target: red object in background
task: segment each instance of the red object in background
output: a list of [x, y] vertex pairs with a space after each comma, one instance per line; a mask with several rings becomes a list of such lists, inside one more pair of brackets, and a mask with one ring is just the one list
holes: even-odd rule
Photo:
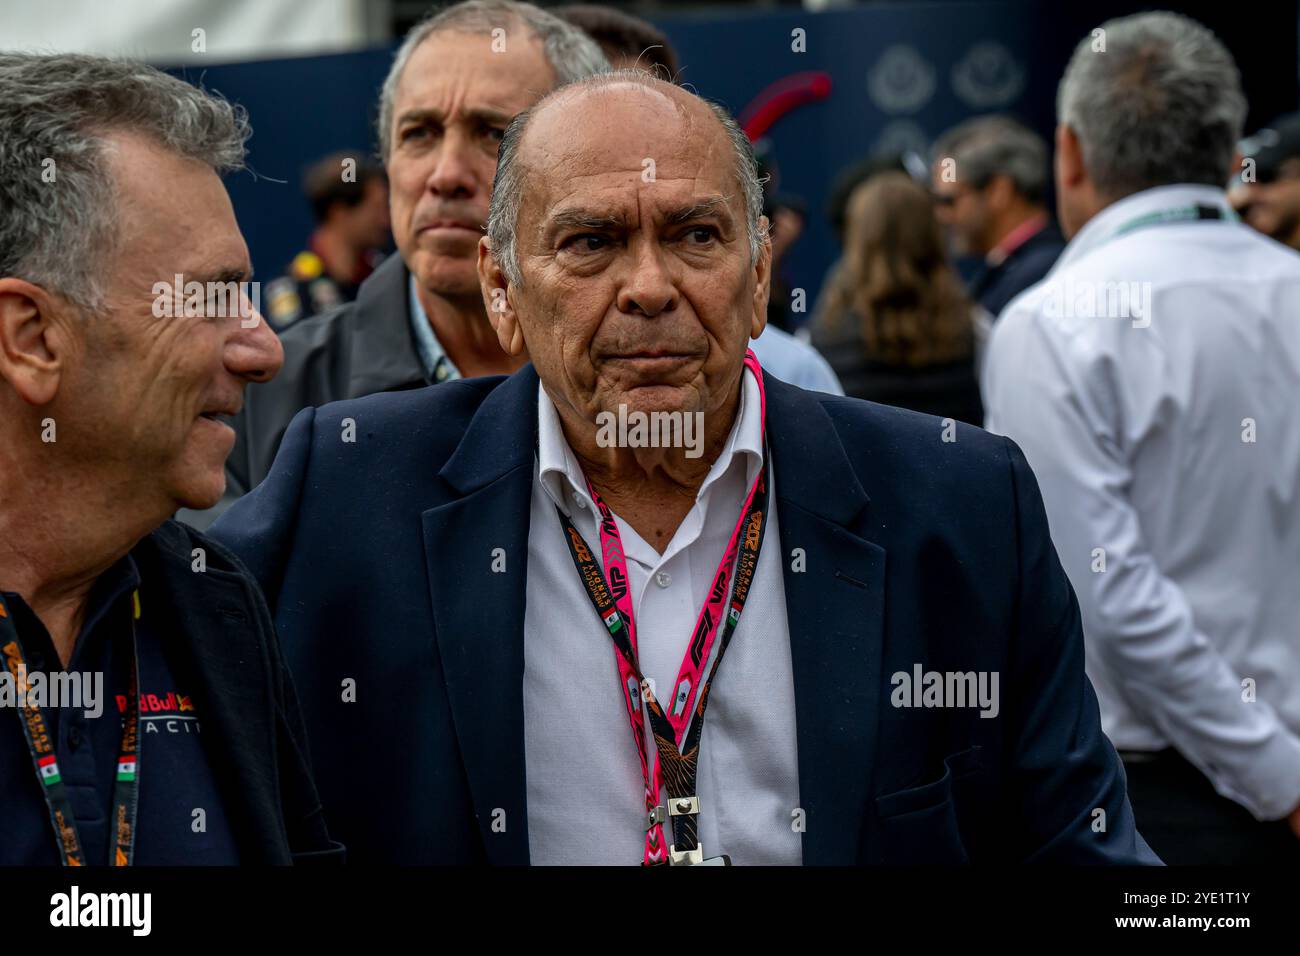
[[829, 73], [822, 71], [811, 71], [791, 75], [769, 85], [742, 111], [739, 122], [751, 142], [757, 141], [785, 114], [803, 104], [828, 98], [833, 84]]

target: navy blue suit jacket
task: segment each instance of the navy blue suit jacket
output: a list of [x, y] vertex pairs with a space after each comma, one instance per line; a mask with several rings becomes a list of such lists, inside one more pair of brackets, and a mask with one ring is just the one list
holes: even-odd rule
[[[1087, 863], [1158, 862], [1136, 833], [1120, 761], [1100, 728], [1097, 703], [1084, 671], [1080, 620], [1074, 596], [1053, 549], [1034, 476], [1014, 443], [960, 423], [948, 442], [940, 418], [800, 389], [766, 376], [774, 483], [782, 549], [795, 689], [805, 864], [1040, 861]], [[265, 482], [229, 510], [210, 532], [237, 554], [262, 582], [301, 698], [327, 819], [355, 862], [523, 864], [529, 861], [522, 691], [526, 567], [537, 419], [537, 375], [530, 365], [513, 376], [470, 380], [334, 403], [297, 414]], [[999, 672], [1000, 710], [992, 720], [966, 709], [893, 706], [894, 674], [918, 666], [924, 671]]]
[[986, 266], [971, 282], [971, 295], [996, 319], [1011, 300], [1025, 290], [1041, 281], [1050, 271], [1067, 244], [1055, 225], [1049, 223], [1012, 252], [999, 266], [992, 268]]

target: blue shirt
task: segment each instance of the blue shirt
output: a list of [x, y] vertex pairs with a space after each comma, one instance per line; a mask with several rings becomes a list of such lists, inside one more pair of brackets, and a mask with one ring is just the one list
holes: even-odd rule
[[409, 296], [411, 325], [416, 342], [418, 355], [429, 382], [434, 384], [458, 379], [462, 377], [459, 371], [449, 358], [434, 332], [417, 294], [416, 280], [412, 275], [409, 286]]
[[[138, 865], [189, 865], [238, 864], [236, 842], [204, 747], [201, 717], [192, 696], [193, 670], [176, 654], [156, 616], [151, 618], [149, 591], [130, 555], [105, 572], [92, 588], [83, 625], [66, 671], [103, 675], [100, 715], [86, 716], [86, 707], [46, 707], [43, 712], [56, 743], [57, 764], [71, 803], [85, 859], [92, 865], [108, 864], [113, 793], [130, 672], [133, 590], [140, 589], [142, 616], [135, 624], [140, 672], [139, 802], [134, 863]], [[45, 799], [23, 731], [21, 712], [12, 707], [0, 707], [0, 865], [59, 865], [60, 858]], [[20, 596], [6, 592], [3, 596], [22, 644], [29, 673], [63, 671], [47, 629]]]
[[778, 379], [805, 389], [839, 395], [844, 395], [843, 388], [830, 365], [814, 347], [772, 325], [767, 325], [759, 338], [751, 340], [749, 344], [764, 370]]

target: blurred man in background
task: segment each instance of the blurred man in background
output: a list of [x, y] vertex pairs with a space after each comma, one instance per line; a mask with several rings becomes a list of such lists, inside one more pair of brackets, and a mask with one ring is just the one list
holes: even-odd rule
[[354, 151], [330, 155], [311, 165], [304, 178], [304, 188], [316, 225], [306, 249], [294, 256], [286, 275], [266, 284], [266, 317], [279, 330], [298, 319], [322, 313], [355, 299], [361, 283], [373, 272], [390, 240], [387, 183], [383, 167]]
[[1011, 299], [1046, 276], [1065, 245], [1062, 236], [1050, 221], [1045, 204], [1049, 168], [1047, 146], [1036, 133], [1007, 116], [986, 116], [970, 120], [945, 133], [935, 144], [932, 172], [937, 214], [947, 228], [956, 254], [983, 257], [983, 266], [970, 283], [970, 294], [995, 319]]
[[1249, 225], [1266, 235], [1300, 251], [1300, 113], [1284, 117], [1250, 137], [1243, 146], [1243, 151], [1253, 163], [1253, 181], [1242, 182], [1229, 194], [1234, 206]]
[[503, 352], [486, 317], [476, 271], [477, 241], [483, 235], [500, 138], [511, 119], [557, 85], [605, 69], [608, 65], [598, 46], [579, 29], [529, 4], [503, 0], [469, 0], [441, 10], [412, 29], [398, 51], [380, 96], [379, 139], [389, 181], [392, 227], [399, 255], [390, 256], [362, 286], [355, 302], [288, 330], [283, 338], [286, 365], [274, 382], [250, 389], [244, 411], [236, 420], [238, 439], [227, 466], [227, 490], [219, 506], [203, 514], [185, 513], [182, 518], [202, 528], [266, 475], [288, 423], [299, 410], [346, 398], [516, 370], [528, 359]]
[[1059, 88], [1056, 175], [1060, 222], [1071, 240], [1049, 279], [1013, 302], [994, 328], [983, 383], [989, 428], [1018, 441], [1039, 478], [1057, 551], [1079, 596], [1087, 642], [1087, 666], [1098, 693], [1105, 730], [1124, 758], [1138, 827], [1166, 862], [1231, 864], [1300, 861], [1300, 544], [1300, 418], [1294, 414], [1300, 361], [1300, 256], [1235, 221], [1225, 193], [1247, 109], [1234, 59], [1210, 30], [1179, 14], [1149, 13], [1106, 22], [1104, 53], [1087, 37], [1076, 49]]

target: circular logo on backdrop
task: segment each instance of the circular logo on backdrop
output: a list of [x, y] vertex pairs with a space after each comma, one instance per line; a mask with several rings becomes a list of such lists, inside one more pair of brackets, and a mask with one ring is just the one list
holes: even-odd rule
[[874, 103], [883, 111], [889, 113], [914, 112], [930, 100], [936, 87], [935, 69], [913, 48], [903, 43], [888, 47], [868, 73], [868, 91]]
[[952, 86], [958, 97], [974, 109], [985, 110], [1005, 107], [1018, 97], [1024, 89], [1025, 76], [1023, 67], [1005, 47], [996, 42], [986, 41], [974, 44], [952, 70]]

